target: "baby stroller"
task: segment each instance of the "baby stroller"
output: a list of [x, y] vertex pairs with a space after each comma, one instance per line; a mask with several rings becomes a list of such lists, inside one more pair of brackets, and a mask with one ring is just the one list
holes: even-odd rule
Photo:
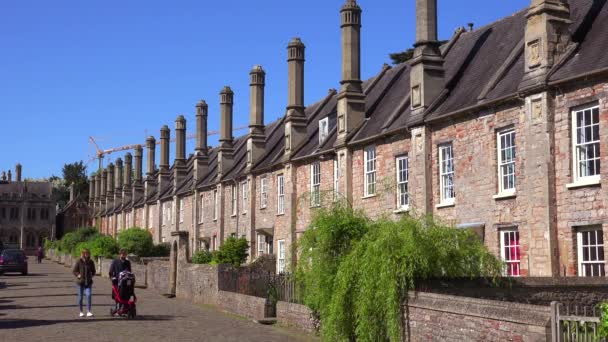
[[110, 309], [111, 316], [117, 316], [126, 317], [129, 319], [136, 317], [136, 306], [137, 298], [134, 293], [135, 277], [130, 271], [124, 271], [119, 274], [118, 281], [112, 283], [113, 298], [116, 304], [115, 307]]

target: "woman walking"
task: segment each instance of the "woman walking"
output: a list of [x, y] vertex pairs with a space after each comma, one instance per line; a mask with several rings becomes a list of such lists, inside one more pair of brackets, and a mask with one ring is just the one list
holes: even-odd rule
[[96, 273], [95, 265], [90, 257], [90, 253], [88, 249], [83, 249], [81, 253], [81, 257], [74, 266], [73, 271], [74, 276], [77, 278], [76, 282], [78, 290], [78, 303], [80, 311], [79, 317], [84, 317], [83, 308], [83, 293], [86, 297], [87, 303], [87, 317], [92, 317], [93, 315], [91, 311], [91, 292], [93, 281], [93, 277]]

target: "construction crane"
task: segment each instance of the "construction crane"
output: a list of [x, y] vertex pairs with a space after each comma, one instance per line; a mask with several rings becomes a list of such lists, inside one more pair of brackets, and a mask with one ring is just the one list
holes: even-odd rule
[[[103, 169], [103, 160], [105, 156], [113, 153], [123, 151], [135, 149], [139, 144], [133, 144], [125, 145], [113, 148], [105, 149], [102, 150], [96, 142], [94, 138], [90, 135], [89, 141], [94, 147], [96, 151], [96, 156], [88, 159], [85, 166], [88, 166], [93, 160], [98, 159], [98, 169]], [[196, 139], [196, 133], [191, 133], [186, 136], [186, 140]], [[219, 130], [211, 130], [213, 131], [208, 131], [207, 136], [219, 134]], [[241, 126], [234, 129], [233, 128], [233, 132], [239, 131], [248, 128], [248, 126]], [[173, 142], [176, 140], [174, 136], [170, 141]], [[159, 145], [161, 141], [157, 141], [156, 144]]]

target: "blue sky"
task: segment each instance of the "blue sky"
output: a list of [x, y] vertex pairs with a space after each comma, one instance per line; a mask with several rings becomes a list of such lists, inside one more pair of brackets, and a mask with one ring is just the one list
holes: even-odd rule
[[[305, 102], [312, 103], [322, 98], [330, 88], [338, 88], [340, 77], [340, 44], [339, 9], [345, 0], [286, 0], [228, 1], [190, 0], [170, 1], [148, 0], [111, 1], [88, 0], [2, 0], [0, 7], [0, 170], [13, 169], [17, 162], [23, 163], [24, 177], [41, 178], [60, 173], [64, 163], [88, 159], [95, 152], [87, 137], [94, 136], [103, 149], [129, 144], [144, 143], [146, 133], [158, 137], [160, 126], [168, 124], [173, 137], [174, 121], [178, 114], [186, 115], [189, 132], [194, 130], [194, 107], [198, 100], [205, 99], [209, 104], [209, 130], [219, 127], [219, 92], [224, 85], [230, 85], [235, 92], [235, 126], [247, 125], [249, 96], [248, 74], [254, 64], [262, 64], [266, 72], [266, 123], [284, 114], [287, 94], [286, 46], [291, 37], [300, 36], [306, 45]], [[362, 45], [362, 78], [369, 78], [379, 71], [384, 63], [390, 62], [388, 54], [412, 47], [415, 35], [415, 0], [359, 0], [363, 12]], [[439, 33], [441, 39], [448, 39], [457, 27], [472, 22], [478, 27], [514, 13], [526, 7], [531, 0], [439, 0]], [[187, 155], [193, 151], [194, 140], [187, 144]], [[115, 160], [123, 154], [115, 153], [105, 159]], [[215, 146], [218, 136], [210, 136], [210, 144]], [[89, 171], [96, 169], [96, 162], [91, 162]]]

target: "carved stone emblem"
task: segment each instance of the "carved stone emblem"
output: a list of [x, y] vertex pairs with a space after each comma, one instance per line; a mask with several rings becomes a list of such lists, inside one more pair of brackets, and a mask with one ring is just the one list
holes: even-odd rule
[[540, 52], [540, 39], [533, 41], [528, 44], [528, 66], [529, 68], [533, 68], [539, 65], [540, 65], [541, 61]]
[[423, 140], [421, 135], [416, 135], [416, 147], [418, 152], [422, 152], [423, 148]]
[[542, 118], [543, 117], [543, 113], [542, 100], [540, 99], [536, 99], [531, 102], [531, 115], [533, 120], [537, 120]]

